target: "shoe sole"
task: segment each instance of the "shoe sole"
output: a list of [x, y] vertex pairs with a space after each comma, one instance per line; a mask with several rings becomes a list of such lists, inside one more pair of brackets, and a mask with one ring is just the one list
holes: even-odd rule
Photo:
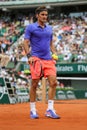
[[60, 117], [58, 117], [56, 118], [49, 115], [44, 115], [47, 117], [53, 119], [60, 119]]
[[38, 119], [40, 117], [29, 117], [32, 119]]

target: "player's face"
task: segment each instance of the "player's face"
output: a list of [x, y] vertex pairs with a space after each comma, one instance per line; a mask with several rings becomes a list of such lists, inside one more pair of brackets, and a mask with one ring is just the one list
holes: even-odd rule
[[48, 12], [47, 11], [43, 11], [41, 12], [38, 14], [37, 14], [36, 18], [37, 16], [38, 21], [42, 23], [46, 23], [47, 21], [48, 16]]

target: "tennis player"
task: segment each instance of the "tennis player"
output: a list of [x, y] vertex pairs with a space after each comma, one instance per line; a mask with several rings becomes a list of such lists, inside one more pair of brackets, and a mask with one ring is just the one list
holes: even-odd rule
[[42, 7], [38, 7], [35, 11], [36, 16], [37, 20], [37, 21], [33, 23], [28, 25], [25, 30], [24, 43], [24, 47], [26, 54], [28, 58], [28, 62], [29, 62], [32, 79], [32, 85], [30, 91], [30, 118], [36, 119], [40, 117], [39, 116], [36, 109], [36, 89], [38, 85], [39, 79], [40, 81], [41, 76], [47, 77], [49, 82], [50, 88], [49, 86], [48, 97], [48, 107], [46, 111], [45, 116], [48, 117], [58, 119], [61, 117], [57, 114], [56, 113], [54, 107], [54, 98], [56, 90], [57, 83], [56, 76], [56, 69], [54, 60], [52, 59], [51, 52], [56, 54], [56, 51], [53, 45], [52, 38], [53, 38], [52, 36], [53, 34], [51, 26], [47, 24], [48, 15], [48, 11], [46, 7], [44, 6], [40, 6]]

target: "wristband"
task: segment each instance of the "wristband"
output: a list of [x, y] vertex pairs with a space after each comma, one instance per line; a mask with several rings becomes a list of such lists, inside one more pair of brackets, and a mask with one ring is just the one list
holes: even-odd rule
[[30, 58], [31, 56], [31, 54], [29, 52], [27, 55], [27, 58]]

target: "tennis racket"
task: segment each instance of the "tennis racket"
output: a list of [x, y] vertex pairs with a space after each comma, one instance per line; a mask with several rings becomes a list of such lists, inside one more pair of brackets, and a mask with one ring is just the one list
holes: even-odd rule
[[42, 64], [40, 60], [37, 60], [33, 62], [33, 69], [36, 76], [40, 77], [40, 78], [44, 76], [42, 65]]

